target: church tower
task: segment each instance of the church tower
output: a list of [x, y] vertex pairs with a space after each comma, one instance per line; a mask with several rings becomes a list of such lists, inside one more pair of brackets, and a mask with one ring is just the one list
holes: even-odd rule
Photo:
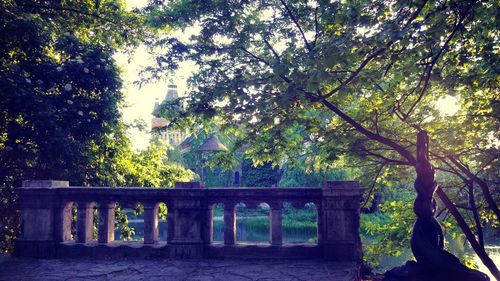
[[[157, 115], [157, 110], [160, 105], [158, 98], [155, 102], [153, 114], [154, 116], [152, 120], [152, 132], [157, 135], [161, 139], [167, 141], [170, 145], [174, 146], [178, 146], [186, 137], [186, 133], [182, 131], [169, 129], [165, 128], [168, 124], [168, 120], [164, 118]], [[179, 98], [177, 86], [171, 78], [167, 87], [167, 92], [165, 96], [164, 101], [171, 101]]]

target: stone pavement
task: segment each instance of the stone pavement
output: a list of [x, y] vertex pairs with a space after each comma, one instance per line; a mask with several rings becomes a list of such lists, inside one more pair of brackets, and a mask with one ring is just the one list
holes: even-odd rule
[[301, 260], [202, 260], [120, 259], [113, 260], [93, 259], [50, 259], [52, 260], [11, 258], [0, 264], [0, 280], [33, 281], [31, 280], [50, 281], [63, 280], [67, 281], [86, 280], [107, 280], [130, 281], [142, 280], [147, 281], [163, 280], [170, 281], [281, 281], [350, 281], [357, 280], [357, 268], [354, 264], [346, 263], [340, 263], [312, 260], [305, 261]]

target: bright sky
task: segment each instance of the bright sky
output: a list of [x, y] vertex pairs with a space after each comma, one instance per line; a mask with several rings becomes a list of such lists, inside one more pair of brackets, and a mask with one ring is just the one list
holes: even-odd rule
[[[148, 125], [147, 129], [151, 128], [152, 113], [156, 99], [162, 102], [167, 92], [167, 86], [170, 79], [177, 85], [179, 96], [183, 96], [187, 89], [186, 81], [192, 73], [194, 68], [192, 64], [185, 63], [180, 65], [180, 69], [177, 72], [168, 74], [168, 78], [155, 83], [145, 84], [140, 88], [132, 83], [139, 80], [139, 72], [149, 65], [154, 65], [154, 60], [148, 52], [146, 46], [142, 45], [135, 50], [134, 56], [130, 57], [126, 54], [118, 53], [114, 56], [122, 72], [122, 77], [124, 85], [123, 90], [125, 98], [125, 107], [122, 111], [124, 122], [129, 124], [138, 119], [144, 120]], [[150, 135], [148, 132], [142, 132], [136, 129], [130, 129], [129, 134], [135, 149], [144, 149], [148, 146]], [[131, 9], [143, 7], [147, 4], [147, 0], [126, 0], [127, 8]], [[186, 40], [191, 33], [189, 32], [179, 33], [177, 37], [181, 40]]]
[[[124, 84], [123, 91], [125, 98], [125, 106], [122, 111], [124, 122], [129, 124], [138, 119], [144, 120], [150, 129], [152, 114], [156, 98], [160, 103], [164, 99], [167, 92], [167, 88], [168, 80], [172, 79], [174, 83], [178, 86], [178, 92], [180, 97], [185, 93], [187, 88], [186, 81], [192, 71], [193, 67], [187, 64], [181, 65], [181, 68], [175, 73], [170, 73], [168, 78], [155, 83], [145, 84], [140, 88], [132, 83], [139, 80], [139, 72], [147, 66], [151, 65], [155, 62], [148, 53], [145, 46], [139, 46], [132, 57], [130, 63], [128, 62], [129, 56], [121, 53], [116, 54], [115, 58], [122, 71], [122, 77]], [[132, 129], [129, 134], [133, 144], [136, 149], [146, 149], [150, 138], [149, 132], [142, 132], [136, 129]]]

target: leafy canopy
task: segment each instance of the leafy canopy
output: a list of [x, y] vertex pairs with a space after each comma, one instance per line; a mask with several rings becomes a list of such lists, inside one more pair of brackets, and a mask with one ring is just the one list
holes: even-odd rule
[[[497, 3], [489, 1], [301, 1], [290, 0], [232, 1], [191, 1], [173, 1], [167, 6], [149, 6], [155, 25], [200, 31], [188, 40], [165, 36], [150, 45], [159, 47], [155, 77], [176, 69], [181, 61], [190, 60], [197, 64], [197, 72], [190, 77], [191, 92], [186, 99], [187, 109], [164, 106], [165, 115], [186, 128], [210, 118], [240, 139], [236, 144], [249, 144], [248, 154], [258, 163], [283, 160], [292, 163], [297, 159], [307, 158], [306, 162], [315, 167], [359, 163], [375, 166], [371, 170], [374, 180], [388, 166], [415, 166], [415, 136], [419, 130], [428, 130], [431, 136], [431, 154], [434, 166], [451, 177], [440, 176], [444, 181], [438, 195], [456, 219], [474, 248], [491, 268], [495, 267], [474, 236], [481, 237], [481, 219], [465, 219], [455, 205], [463, 205], [471, 196], [477, 207], [468, 210], [476, 217], [478, 211], [495, 214], [497, 222], [500, 215], [498, 205], [500, 160], [500, 107], [498, 91], [498, 30], [496, 22]], [[438, 102], [456, 100], [456, 105], [451, 104], [447, 114], [437, 106]], [[468, 224], [476, 224], [474, 234]], [[481, 197], [472, 196], [480, 190]]]

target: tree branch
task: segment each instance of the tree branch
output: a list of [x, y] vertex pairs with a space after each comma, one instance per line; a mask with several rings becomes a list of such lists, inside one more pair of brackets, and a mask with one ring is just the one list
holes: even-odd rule
[[381, 164], [377, 172], [373, 181], [369, 192], [364, 203], [362, 204], [361, 209], [364, 209], [366, 206], [369, 200], [369, 199], [375, 188], [376, 182], [385, 165], [386, 164]]
[[313, 42], [313, 49], [316, 46], [319, 35], [319, 30], [318, 13], [318, 9], [319, 5], [317, 4], [315, 8], [314, 18], [315, 30], [315, 34]]
[[491, 272], [497, 279], [500, 277], [500, 273], [494, 262], [493, 262], [484, 249], [480, 245], [469, 227], [456, 207], [446, 194], [442, 189], [443, 188], [438, 188], [436, 193], [443, 203], [447, 208], [453, 216], [464, 233], [475, 252], [476, 252], [483, 263]]
[[21, 7], [37, 9], [45, 10], [60, 11], [65, 11], [91, 17], [107, 22], [112, 23], [116, 25], [120, 25], [130, 27], [121, 22], [114, 21], [100, 16], [96, 13], [93, 13], [87, 12], [73, 8], [65, 7], [59, 7], [51, 6], [39, 5], [31, 4], [33, 5], [23, 4], [17, 4], [17, 6]]
[[263, 63], [268, 66], [271, 67], [272, 67], [270, 63], [263, 59], [257, 56], [243, 47], [240, 47], [240, 49], [244, 51], [244, 52], [252, 57], [256, 60]]
[[281, 4], [282, 3], [286, 10], [290, 18], [299, 31], [302, 37], [306, 47], [309, 52], [312, 50], [312, 49], [309, 43], [306, 38], [304, 33], [297, 20], [293, 14], [291, 10], [286, 3], [285, 0], [280, 0]]
[[377, 134], [373, 133], [357, 122], [338, 108], [334, 105], [328, 101], [323, 99], [322, 104], [332, 111], [345, 121], [355, 128], [359, 132], [366, 136], [370, 139], [374, 140], [384, 145], [388, 146], [392, 148], [407, 160], [411, 165], [415, 165], [416, 161], [415, 157], [413, 156], [411, 152], [406, 149], [392, 140]]
[[473, 173], [452, 156], [447, 156], [448, 159], [463, 173], [469, 178], [478, 184], [481, 189], [486, 201], [487, 202], [489, 207], [495, 214], [497, 218], [497, 220], [500, 220], [500, 211], [493, 198], [489, 190], [489, 187], [487, 183]]
[[[365, 58], [357, 68], [357, 69], [353, 71], [351, 75], [343, 82], [340, 85], [333, 89], [325, 95], [321, 97], [319, 101], [326, 99], [334, 94], [348, 84], [354, 80], [357, 76], [364, 68], [367, 64], [377, 57], [382, 54], [391, 46], [397, 41], [391, 39], [384, 47], [379, 49], [373, 53], [365, 57]], [[422, 4], [417, 10], [410, 18], [403, 28], [400, 30], [402, 31], [406, 30], [415, 19], [420, 13], [426, 4], [427, 0], [422, 3]]]
[[268, 41], [264, 38], [263, 39], [263, 40], [266, 45], [270, 50], [273, 54], [278, 63], [281, 63], [281, 61], [280, 57], [276, 51]]
[[484, 248], [484, 240], [480, 217], [479, 216], [475, 202], [475, 199], [473, 187], [473, 181], [470, 181], [468, 184], [469, 205], [473, 214], [473, 217], [476, 225], [478, 241], [480, 246]]
[[[431, 61], [426, 67], [424, 73], [426, 73], [425, 76], [424, 84], [421, 90], [417, 99], [411, 106], [407, 113], [403, 115], [404, 119], [403, 121], [407, 119], [411, 114], [422, 99], [428, 87], [432, 71], [438, 60], [439, 60], [443, 53], [448, 47], [452, 39], [455, 35], [461, 25], [468, 14], [469, 10], [475, 5], [475, 1], [472, 1], [471, 3], [462, 14], [457, 22], [454, 27], [452, 31], [446, 40], [444, 44], [439, 50], [439, 52], [435, 55]], [[421, 79], [417, 86], [412, 92], [420, 86], [422, 79]]]

